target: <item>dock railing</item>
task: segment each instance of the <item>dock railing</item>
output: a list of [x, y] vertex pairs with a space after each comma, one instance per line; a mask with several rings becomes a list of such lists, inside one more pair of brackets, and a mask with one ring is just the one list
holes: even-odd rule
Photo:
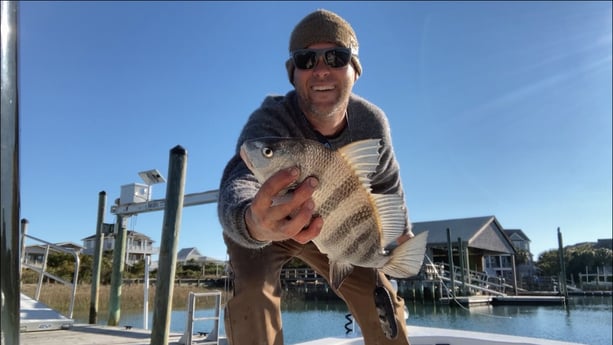
[[[45, 251], [42, 262], [42, 264], [31, 264], [25, 261], [25, 252], [22, 252], [21, 267], [25, 267], [39, 274], [39, 277], [34, 298], [37, 302], [40, 298], [40, 295], [44, 280], [45, 277], [52, 279], [62, 284], [71, 288], [71, 296], [69, 308], [67, 316], [72, 319], [77, 286], [80, 261], [78, 253], [72, 249], [59, 246], [30, 235], [23, 233], [22, 236], [22, 241], [25, 241], [25, 238], [31, 239], [43, 244]], [[63, 279], [47, 271], [47, 262], [50, 251], [60, 252], [69, 254], [74, 257], [74, 271], [71, 282]]]
[[448, 288], [455, 292], [455, 287], [457, 286], [487, 294], [498, 295], [505, 295], [507, 290], [514, 288], [510, 285], [505, 283], [504, 279], [501, 279], [497, 277], [490, 277], [484, 272], [469, 270], [464, 270], [463, 273], [461, 268], [456, 266], [451, 273], [448, 263], [437, 263], [435, 264], [425, 264], [425, 271], [427, 279], [438, 281], [453, 282], [455, 286]]

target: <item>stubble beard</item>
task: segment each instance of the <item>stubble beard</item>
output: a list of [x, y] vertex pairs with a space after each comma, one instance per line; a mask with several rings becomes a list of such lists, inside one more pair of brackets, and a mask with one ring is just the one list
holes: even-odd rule
[[349, 98], [350, 94], [349, 90], [343, 89], [335, 100], [331, 102], [324, 104], [319, 104], [315, 102], [310, 98], [308, 94], [299, 94], [300, 100], [304, 109], [306, 110], [308, 116], [312, 116], [318, 119], [323, 120], [334, 117], [340, 113], [344, 114], [347, 108]]

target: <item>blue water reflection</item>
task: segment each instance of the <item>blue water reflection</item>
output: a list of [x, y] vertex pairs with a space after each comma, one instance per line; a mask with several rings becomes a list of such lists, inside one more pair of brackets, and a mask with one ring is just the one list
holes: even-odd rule
[[[456, 306], [407, 301], [410, 325], [490, 332], [533, 337], [537, 337], [596, 345], [611, 345], [613, 339], [611, 326], [613, 321], [613, 313], [612, 298], [603, 296], [591, 296], [589, 297], [571, 297], [567, 306], [483, 306], [467, 309]], [[289, 345], [328, 336], [341, 336], [345, 334], [347, 307], [341, 302], [332, 301], [322, 302], [304, 301], [293, 299], [283, 303], [283, 319], [285, 343]], [[171, 331], [176, 332], [184, 332], [186, 319], [185, 310], [174, 310], [171, 316]], [[122, 317], [121, 325], [128, 324], [142, 328], [143, 318], [141, 313], [126, 313]], [[208, 331], [212, 326], [201, 321], [194, 326], [194, 331]], [[213, 315], [211, 309], [197, 312], [198, 317]], [[149, 314], [149, 328], [151, 327], [152, 313]]]

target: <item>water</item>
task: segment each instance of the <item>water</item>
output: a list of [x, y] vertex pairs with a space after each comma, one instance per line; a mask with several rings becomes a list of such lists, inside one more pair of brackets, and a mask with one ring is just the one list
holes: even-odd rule
[[[613, 337], [611, 328], [613, 311], [612, 297], [599, 296], [571, 297], [566, 306], [486, 306], [467, 309], [455, 306], [407, 301], [409, 313], [408, 324], [412, 325], [500, 333], [514, 335], [545, 338], [594, 345], [611, 345]], [[289, 345], [329, 336], [344, 336], [347, 308], [342, 302], [326, 302], [304, 301], [294, 299], [289, 301], [284, 301], [282, 315], [284, 327], [285, 343]], [[174, 310], [171, 316], [171, 332], [183, 332], [185, 328], [186, 310]], [[123, 312], [120, 324], [142, 327], [143, 323], [142, 312]], [[207, 331], [212, 327], [204, 322], [196, 322], [194, 331]], [[197, 316], [213, 315], [211, 310], [198, 311]], [[76, 314], [75, 321], [87, 323], [87, 316], [82, 318]], [[149, 325], [150, 330], [153, 317], [150, 312]], [[107, 320], [100, 320], [103, 325]]]

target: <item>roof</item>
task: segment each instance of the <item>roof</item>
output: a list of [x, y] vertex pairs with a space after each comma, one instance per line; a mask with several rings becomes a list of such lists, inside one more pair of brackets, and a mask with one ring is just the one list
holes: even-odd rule
[[515, 250], [511, 242], [504, 232], [503, 228], [494, 216], [485, 216], [481, 217], [465, 218], [435, 221], [417, 222], [413, 223], [413, 233], [418, 234], [425, 231], [429, 231], [427, 245], [430, 247], [442, 247], [447, 248], [448, 243], [447, 234], [447, 229], [449, 229], [451, 243], [457, 243], [459, 237], [468, 248], [480, 249], [489, 252], [503, 254], [515, 254]]
[[[155, 242], [150, 237], [146, 235], [132, 230], [127, 230], [127, 235], [128, 237], [145, 239], [148, 241]], [[108, 233], [110, 234], [105, 234], [105, 238], [113, 238], [116, 236], [115, 233]], [[95, 234], [82, 239], [82, 241], [93, 239], [97, 236], [95, 235]]]
[[522, 230], [518, 229], [507, 229], [509, 230], [504, 230], [504, 233], [511, 239], [515, 237], [518, 237], [523, 240], [526, 241], [530, 242], [530, 240], [525, 234]]
[[194, 247], [189, 247], [191, 248], [184, 248], [180, 250], [177, 254], [177, 261], [187, 261], [190, 256], [194, 256], [198, 259], [201, 255], [198, 250], [198, 249]]

